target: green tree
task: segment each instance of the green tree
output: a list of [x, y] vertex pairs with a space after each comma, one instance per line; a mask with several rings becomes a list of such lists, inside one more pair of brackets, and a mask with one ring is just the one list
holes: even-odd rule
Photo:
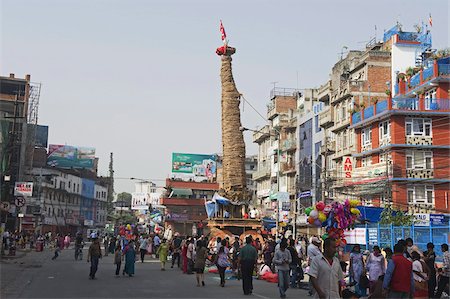
[[126, 192], [122, 192], [117, 195], [117, 201], [123, 201], [125, 203], [124, 206], [131, 206], [132, 195], [130, 193]]
[[414, 222], [414, 215], [408, 213], [399, 209], [393, 208], [391, 207], [393, 206], [387, 205], [383, 210], [380, 216], [380, 224], [390, 225], [391, 224], [395, 226], [408, 226], [413, 224]]

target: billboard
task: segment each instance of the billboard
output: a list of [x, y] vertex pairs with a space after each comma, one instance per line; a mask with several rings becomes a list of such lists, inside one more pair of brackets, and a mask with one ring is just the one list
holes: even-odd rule
[[36, 147], [40, 147], [47, 148], [48, 144], [48, 126], [38, 125], [36, 127], [35, 141], [35, 145]]
[[217, 166], [216, 162], [217, 158], [216, 155], [189, 154], [184, 153], [172, 153], [172, 173], [178, 173], [191, 174], [197, 177], [203, 177], [212, 178], [216, 176], [216, 170]]
[[95, 152], [95, 148], [85, 147], [81, 147], [65, 145], [57, 145], [49, 144], [49, 153], [47, 159], [47, 165], [54, 167], [61, 168], [94, 168]]

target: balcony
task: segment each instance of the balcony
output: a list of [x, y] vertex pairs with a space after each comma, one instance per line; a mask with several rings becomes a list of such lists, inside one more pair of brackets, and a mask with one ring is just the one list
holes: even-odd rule
[[281, 168], [281, 172], [285, 174], [295, 173], [296, 171], [295, 163], [291, 161], [291, 162], [282, 163], [280, 164]]
[[269, 126], [265, 125], [267, 126], [265, 126], [256, 132], [253, 133], [253, 143], [260, 143], [271, 135], [270, 134]]
[[332, 126], [334, 123], [334, 110], [329, 107], [329, 108], [323, 111], [319, 114], [319, 126], [324, 128], [328, 128]]
[[259, 180], [263, 178], [268, 177], [270, 176], [270, 172], [271, 172], [270, 166], [260, 166], [259, 169], [252, 174], [252, 179], [255, 180]]
[[327, 146], [326, 144], [321, 145], [321, 154], [330, 153], [334, 153], [336, 150], [336, 144], [335, 140], [330, 140]]
[[383, 113], [392, 112], [397, 111], [407, 115], [409, 111], [414, 112], [426, 112], [430, 111], [437, 112], [450, 112], [450, 99], [432, 99], [414, 98], [398, 97], [396, 98], [382, 100], [373, 105], [366, 108], [362, 111], [354, 112], [351, 117], [352, 126], [359, 124], [365, 123], [365, 119], [366, 120], [373, 118]]
[[297, 139], [293, 138], [291, 139], [287, 139], [281, 142], [281, 150], [285, 152], [294, 151], [296, 150], [297, 146]]

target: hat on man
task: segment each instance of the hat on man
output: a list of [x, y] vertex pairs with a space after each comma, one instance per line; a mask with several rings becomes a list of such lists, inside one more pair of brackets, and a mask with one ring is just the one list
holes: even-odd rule
[[317, 237], [315, 236], [311, 238], [311, 243], [321, 243], [321, 240]]

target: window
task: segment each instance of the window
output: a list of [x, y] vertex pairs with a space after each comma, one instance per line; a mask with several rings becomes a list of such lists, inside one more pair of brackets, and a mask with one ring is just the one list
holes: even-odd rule
[[370, 145], [371, 143], [371, 136], [372, 138], [371, 132], [371, 128], [366, 128], [362, 130], [361, 138], [361, 142], [362, 146]]
[[379, 163], [385, 163], [387, 161], [391, 161], [391, 154], [389, 154], [383, 153], [385, 154], [380, 154], [379, 157]]
[[346, 118], [346, 106], [344, 105], [342, 105], [341, 110], [341, 118], [344, 122]]
[[366, 157], [362, 158], [361, 163], [362, 161], [362, 167], [364, 167], [372, 165], [372, 157], [370, 156], [368, 157]]
[[343, 134], [343, 148], [347, 148], [347, 131], [344, 131]]
[[437, 92], [436, 88], [434, 88], [426, 92], [424, 97], [425, 99], [425, 109], [428, 110], [436, 110], [437, 106], [436, 98]]
[[380, 141], [386, 139], [388, 139], [390, 136], [390, 123], [389, 121], [379, 122], [379, 137]]
[[409, 185], [407, 189], [407, 195], [408, 203], [433, 204], [434, 200], [434, 189], [433, 185]]
[[317, 115], [315, 115], [315, 120], [314, 118], [315, 126], [315, 132], [317, 133], [321, 131], [321, 127], [319, 125], [319, 116]]
[[417, 118], [407, 118], [405, 122], [406, 124], [406, 135], [409, 136], [431, 136], [432, 132], [431, 126], [432, 124], [431, 119]]
[[354, 130], [352, 129], [350, 129], [349, 136], [349, 147], [352, 147], [354, 144]]
[[433, 153], [430, 151], [417, 151], [407, 150], [406, 153], [406, 168], [409, 169], [432, 169], [432, 161]]

